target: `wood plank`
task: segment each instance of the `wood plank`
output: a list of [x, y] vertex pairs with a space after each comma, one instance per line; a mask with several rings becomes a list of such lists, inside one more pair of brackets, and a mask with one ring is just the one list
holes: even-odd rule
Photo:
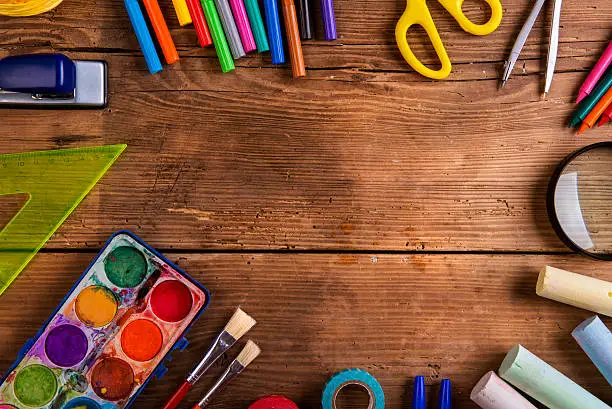
[[[516, 343], [521, 343], [606, 402], [612, 403], [612, 390], [570, 336], [571, 330], [592, 313], [537, 297], [534, 290], [539, 269], [547, 264], [612, 281], [612, 265], [575, 256], [467, 255], [284, 254], [239, 254], [168, 254], [170, 258], [212, 290], [212, 305], [192, 330], [190, 349], [176, 356], [165, 379], [151, 383], [134, 408], [157, 408], [206, 348], [214, 334], [222, 327], [235, 306], [241, 305], [260, 322], [248, 336], [261, 344], [264, 354], [245, 374], [214, 400], [216, 409], [246, 408], [250, 401], [267, 394], [284, 394], [298, 402], [301, 408], [317, 407], [323, 384], [333, 372], [348, 367], [360, 367], [371, 371], [381, 382], [387, 395], [388, 409], [408, 408], [407, 386], [415, 375], [426, 375], [428, 385], [437, 385], [442, 377], [449, 377], [453, 382], [456, 408], [476, 408], [469, 400], [469, 391], [483, 373], [498, 367], [506, 352]], [[33, 335], [86, 267], [94, 253], [40, 254], [0, 299], [0, 370], [6, 370], [22, 344]], [[232, 351], [188, 397], [190, 403], [209, 386], [211, 380], [237, 351]], [[606, 325], [612, 325], [612, 320], [605, 318]]]

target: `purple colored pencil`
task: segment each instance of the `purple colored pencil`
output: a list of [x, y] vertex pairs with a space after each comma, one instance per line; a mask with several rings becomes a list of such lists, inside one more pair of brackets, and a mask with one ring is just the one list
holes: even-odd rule
[[334, 5], [333, 0], [321, 0], [321, 7], [322, 17], [324, 28], [325, 40], [328, 41], [337, 40], [337, 32], [335, 16]]
[[244, 2], [244, 0], [230, 0], [230, 4], [239, 33], [244, 50], [247, 53], [251, 52], [257, 49], [256, 43], [253, 34], [248, 18]]

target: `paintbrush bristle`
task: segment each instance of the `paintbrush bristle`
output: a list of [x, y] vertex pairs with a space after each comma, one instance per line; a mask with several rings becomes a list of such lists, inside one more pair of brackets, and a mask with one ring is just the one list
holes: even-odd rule
[[256, 323], [254, 319], [242, 310], [243, 309], [238, 308], [224, 329], [227, 332], [235, 339], [238, 340], [252, 328]]
[[245, 346], [236, 359], [242, 366], [246, 368], [252, 361], [258, 357], [261, 352], [260, 348], [253, 341], [249, 340]]

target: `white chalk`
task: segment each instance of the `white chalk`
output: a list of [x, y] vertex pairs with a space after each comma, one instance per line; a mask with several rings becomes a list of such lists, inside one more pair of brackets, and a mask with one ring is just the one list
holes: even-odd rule
[[506, 356], [499, 370], [499, 374], [502, 378], [551, 409], [612, 409], [608, 405], [575, 383], [570, 379], [520, 345], [516, 345]]
[[609, 383], [612, 385], [612, 334], [608, 328], [604, 324], [598, 316], [593, 316], [582, 323], [571, 333], [581, 347], [593, 362]]
[[608, 316], [612, 316], [612, 283], [605, 281], [555, 268], [546, 266], [540, 273], [536, 289], [537, 295], [547, 298], [591, 311]]
[[482, 377], [473, 389], [470, 396], [471, 400], [477, 404], [483, 409], [538, 409], [509, 385], [500, 378], [492, 371], [490, 371]]

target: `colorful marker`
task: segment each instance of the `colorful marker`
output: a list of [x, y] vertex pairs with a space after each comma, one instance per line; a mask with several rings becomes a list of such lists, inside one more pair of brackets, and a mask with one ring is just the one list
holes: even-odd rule
[[325, 36], [325, 40], [328, 41], [337, 40], [337, 32], [335, 16], [334, 4], [333, 0], [321, 0], [321, 10]]
[[272, 60], [272, 64], [283, 64], [285, 60], [279, 12], [277, 0], [265, 0], [263, 1], [267, 27], [268, 29], [269, 42]]
[[147, 11], [150, 20], [167, 63], [169, 64], [173, 64], [179, 60], [179, 56], [176, 49], [175, 45], [163, 16], [157, 0], [142, 0]]
[[141, 9], [138, 3], [138, 0], [124, 0], [124, 3], [134, 30], [141, 48], [150, 73], [153, 74], [162, 71], [162, 65], [156, 50]]
[[588, 129], [592, 128], [595, 124], [604, 111], [611, 106], [612, 102], [612, 88], [610, 88], [603, 97], [599, 100], [595, 106], [587, 115], [584, 119], [578, 131], [578, 134], [581, 134]]
[[247, 14], [244, 0], [230, 0], [230, 4], [232, 11], [238, 30], [244, 51], [247, 53], [256, 50], [257, 47], [254, 38]]
[[201, 47], [206, 47], [211, 45], [213, 41], [211, 35], [210, 31], [204, 16], [202, 8], [198, 0], [186, 0], [188, 9], [192, 19], [194, 27], [200, 43]]
[[244, 57], [246, 54], [242, 44], [238, 30], [228, 0], [214, 0], [229, 46], [234, 59], [238, 59]]
[[291, 63], [293, 76], [295, 78], [306, 77], [306, 72], [300, 36], [295, 4], [293, 0], [282, 0], [283, 13]]
[[259, 6], [258, 0], [245, 0], [245, 5], [253, 34], [257, 47], [258, 52], [260, 53], [268, 51], [270, 49], [269, 45], [266, 31]]
[[214, 45], [223, 72], [228, 72], [235, 69], [234, 63], [228, 43], [226, 39], [218, 13], [215, 5], [214, 0], [201, 0], [202, 8], [208, 22]]
[[192, 21], [187, 4], [185, 0], [172, 0], [175, 11], [181, 26], [185, 26], [192, 23]]
[[577, 99], [576, 103], [578, 103], [584, 99], [585, 97], [589, 95], [612, 62], [612, 40], [608, 45], [604, 52], [601, 56], [596, 64], [589, 74], [579, 90], [579, 95]]
[[310, 0], [297, 0], [297, 8], [298, 16], [300, 27], [300, 34], [302, 40], [311, 40], [313, 37]]
[[610, 70], [603, 77], [591, 93], [583, 100], [582, 100], [577, 109], [572, 117], [569, 127], [574, 127], [580, 124], [597, 103], [612, 86], [612, 70]]

